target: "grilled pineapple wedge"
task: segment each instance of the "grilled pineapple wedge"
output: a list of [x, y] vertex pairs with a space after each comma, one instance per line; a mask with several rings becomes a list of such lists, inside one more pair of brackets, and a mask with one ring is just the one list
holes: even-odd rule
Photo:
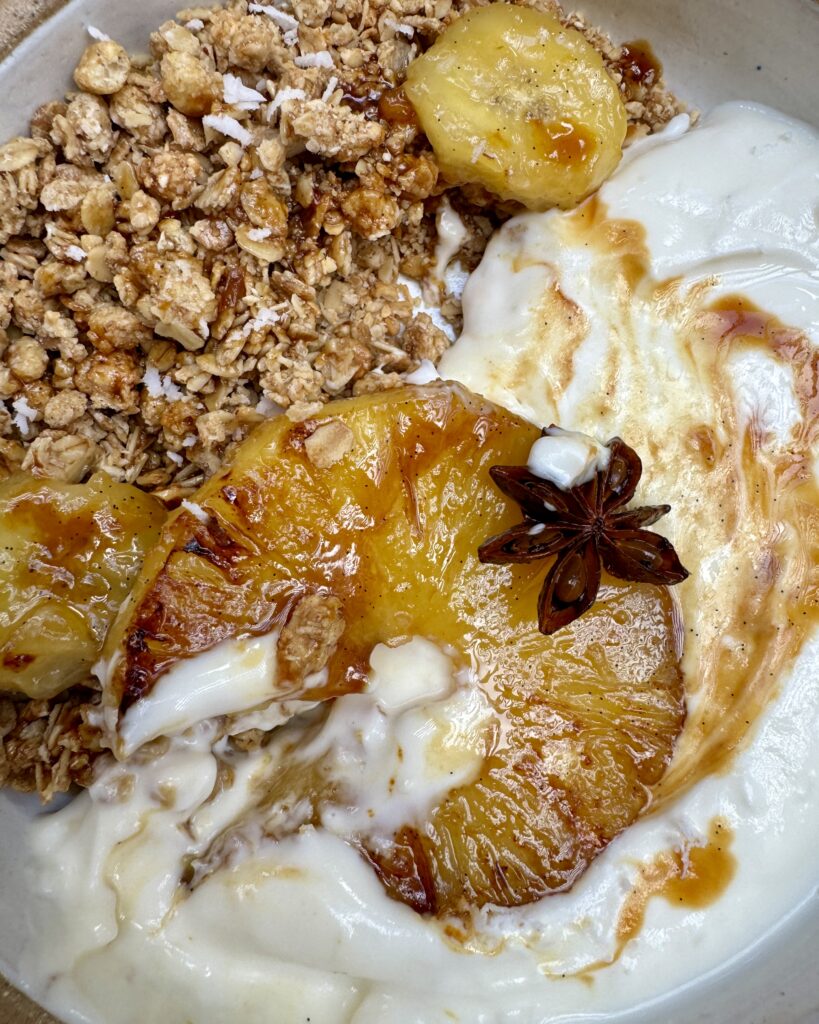
[[[436, 384], [336, 402], [314, 420], [294, 425], [283, 417], [262, 425], [240, 448], [232, 465], [201, 488], [194, 505], [171, 516], [106, 649], [114, 661], [108, 698], [123, 709], [146, 695], [169, 666], [228, 637], [269, 631], [287, 621], [307, 595], [336, 601], [344, 626], [317, 690], [280, 667], [281, 695], [326, 699], [364, 688], [373, 646], [420, 635], [456, 652], [464, 663], [479, 666], [487, 697], [503, 726], [489, 745], [477, 779], [449, 793], [424, 822], [409, 822], [390, 837], [349, 836], [376, 870], [389, 894], [420, 911], [443, 914], [485, 904], [518, 905], [569, 885], [600, 850], [639, 813], [668, 762], [685, 714], [672, 604], [666, 589], [606, 581], [598, 604], [584, 617], [551, 638], [538, 633], [535, 612], [543, 568], [536, 565], [482, 565], [476, 555], [481, 541], [518, 521], [520, 512], [493, 486], [488, 471], [493, 464], [523, 463], [538, 432], [533, 426], [452, 384]], [[268, 794], [271, 801], [310, 800], [316, 809], [335, 798], [318, 767], [286, 771]]]
[[618, 90], [606, 71], [601, 57], [577, 30], [564, 27], [553, 15], [509, 4], [494, 4], [468, 12], [447, 28], [429, 50], [410, 64], [404, 87], [445, 175], [454, 183], [479, 183], [502, 198], [516, 200], [531, 209], [574, 206], [591, 193], [610, 175], [619, 162], [627, 126], [627, 115]]
[[86, 678], [101, 649], [107, 631], [131, 585], [147, 549], [156, 542], [165, 513], [162, 504], [134, 487], [116, 482], [103, 473], [96, 473], [87, 484], [71, 484], [42, 480], [20, 472], [0, 484], [0, 691], [45, 699]]

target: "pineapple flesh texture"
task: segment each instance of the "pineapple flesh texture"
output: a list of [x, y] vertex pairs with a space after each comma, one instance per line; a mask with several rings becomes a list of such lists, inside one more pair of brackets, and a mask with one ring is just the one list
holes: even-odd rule
[[147, 550], [156, 542], [165, 513], [160, 502], [132, 486], [116, 482], [104, 473], [97, 473], [85, 484], [41, 480], [20, 472], [0, 484], [0, 692], [48, 700], [70, 686], [85, 681], [102, 648], [106, 632], [128, 592]]
[[[520, 520], [520, 510], [497, 490], [487, 472], [493, 464], [522, 464], [539, 432], [534, 426], [455, 385], [435, 384], [335, 402], [313, 421], [293, 425], [284, 416], [260, 426], [238, 451], [232, 465], [206, 484], [194, 498], [209, 520], [182, 510], [170, 518], [110, 639], [106, 656], [118, 655], [107, 698], [122, 709], [148, 692], [167, 667], [230, 636], [264, 633], [283, 623], [301, 594], [324, 593], [340, 599], [346, 624], [321, 687], [307, 692], [303, 680], [277, 680], [279, 694], [322, 700], [364, 688], [372, 647], [420, 635], [452, 650], [475, 669], [502, 726], [488, 743], [483, 768], [474, 782], [449, 793], [424, 822], [409, 822], [390, 837], [349, 836], [374, 868], [389, 894], [423, 913], [449, 914], [485, 904], [520, 905], [571, 885], [595, 855], [639, 814], [668, 763], [685, 715], [674, 608], [668, 589], [604, 580], [599, 601], [586, 616], [550, 638], [537, 632], [536, 605], [545, 565], [481, 565], [476, 554], [480, 542]], [[309, 799], [317, 810], [337, 798], [319, 766], [293, 769], [268, 784], [268, 802]], [[347, 426], [353, 445], [340, 461], [326, 469], [312, 465], [303, 442], [328, 419]]]
[[618, 165], [627, 128], [627, 115], [618, 89], [606, 71], [601, 57], [577, 30], [564, 27], [553, 15], [507, 4], [494, 4], [466, 13], [445, 30], [429, 50], [409, 65], [404, 88], [445, 175], [455, 184], [477, 183], [504, 199], [515, 200], [532, 210], [573, 207], [599, 187]]

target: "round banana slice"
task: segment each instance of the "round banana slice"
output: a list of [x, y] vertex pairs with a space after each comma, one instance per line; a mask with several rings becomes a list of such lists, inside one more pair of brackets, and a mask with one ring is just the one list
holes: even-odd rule
[[477, 183], [503, 198], [519, 201], [530, 209], [571, 208], [594, 191], [612, 172], [620, 160], [628, 119], [618, 89], [606, 71], [601, 57], [577, 30], [564, 27], [556, 17], [531, 9], [501, 3], [470, 11], [450, 26], [427, 52], [409, 66], [405, 88], [445, 175], [454, 183]]

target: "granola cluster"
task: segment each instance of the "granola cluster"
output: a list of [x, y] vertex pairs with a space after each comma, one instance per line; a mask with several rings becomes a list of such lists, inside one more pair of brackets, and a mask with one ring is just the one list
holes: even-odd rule
[[[335, 397], [395, 387], [424, 359], [437, 362], [458, 326], [461, 302], [435, 279], [436, 213], [445, 195], [468, 229], [457, 260], [472, 269], [496, 225], [515, 211], [475, 188], [449, 188], [400, 88], [408, 63], [475, 0], [297, 0], [278, 6], [231, 0], [222, 8], [188, 8], [150, 34], [150, 54], [136, 57], [98, 31], [74, 70], [77, 90], [34, 111], [29, 134], [0, 146], [0, 478], [18, 468], [67, 481], [81, 481], [96, 469], [152, 492], [172, 506], [189, 496], [259, 421], [284, 409], [293, 419], [304, 418]], [[50, 793], [85, 778], [88, 766], [64, 736], [81, 721], [71, 699], [51, 708], [15, 707], [15, 723], [0, 733], [0, 780]], [[599, 49], [625, 98], [633, 136], [655, 130], [680, 110], [660, 81], [641, 81], [623, 72], [620, 49], [576, 16], [566, 18]], [[413, 280], [443, 313], [437, 323], [419, 307], [403, 280]], [[531, 6], [558, 12], [554, 0], [531, 0]]]

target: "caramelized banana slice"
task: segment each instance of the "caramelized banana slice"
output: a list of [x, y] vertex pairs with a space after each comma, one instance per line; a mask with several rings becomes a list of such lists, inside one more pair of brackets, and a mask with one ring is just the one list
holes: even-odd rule
[[[534, 613], [543, 570], [539, 565], [483, 565], [476, 552], [486, 536], [519, 522], [519, 510], [491, 483], [491, 465], [524, 463], [537, 428], [455, 385], [434, 384], [332, 403], [314, 420], [293, 425], [284, 416], [261, 426], [238, 451], [233, 465], [204, 485], [192, 506], [171, 516], [110, 639], [107, 654], [115, 659], [107, 699], [125, 709], [149, 695], [169, 667], [228, 638], [268, 633], [295, 619], [309, 596], [337, 627], [319, 660], [329, 659], [319, 683], [305, 677], [297, 643], [279, 651], [279, 696], [322, 700], [365, 689], [373, 647], [423, 637], [477, 670], [480, 688], [502, 728], [495, 730], [469, 780], [447, 792], [424, 821], [408, 821], [386, 836], [352, 831], [347, 837], [374, 866], [389, 894], [422, 912], [443, 914], [489, 903], [519, 905], [571, 884], [594, 856], [639, 813], [668, 762], [685, 714], [671, 598], [664, 588], [605, 581], [598, 603], [588, 614], [555, 636], [540, 635]], [[293, 807], [312, 806], [311, 820], [319, 824], [327, 807], [345, 799], [330, 771], [295, 757], [284, 757], [263, 798], [279, 823], [291, 820]], [[312, 652], [321, 637], [310, 635], [307, 619], [297, 631]]]
[[41, 480], [21, 473], [0, 483], [0, 670], [0, 690], [46, 700], [85, 678], [99, 654], [107, 630], [128, 591], [147, 550], [156, 542], [165, 513], [159, 501], [127, 484], [117, 483], [104, 473], [96, 473], [86, 485]]
[[405, 88], [445, 175], [454, 183], [479, 183], [503, 198], [517, 200], [529, 208], [573, 207], [597, 188], [619, 163], [628, 120], [618, 89], [606, 71], [601, 57], [577, 30], [563, 27], [555, 16], [508, 4], [493, 4], [465, 14], [444, 31], [431, 48], [409, 66]]

